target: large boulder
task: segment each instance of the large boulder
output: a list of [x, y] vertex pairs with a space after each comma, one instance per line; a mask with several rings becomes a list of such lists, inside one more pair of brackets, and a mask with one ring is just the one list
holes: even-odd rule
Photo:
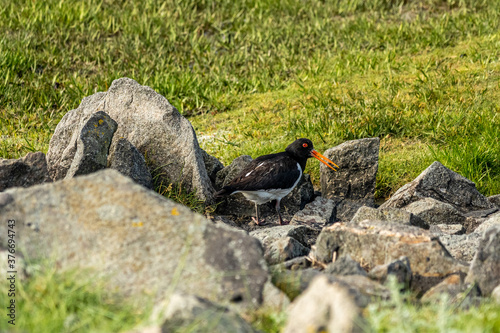
[[[195, 292], [199, 296], [226, 306], [246, 309], [259, 305], [262, 301], [262, 292], [268, 276], [267, 268], [259, 242], [252, 237], [224, 226], [217, 226], [200, 215], [135, 183], [129, 178], [112, 169], [105, 169], [92, 174], [24, 189], [10, 189], [0, 194], [0, 216], [16, 221], [17, 249], [31, 258], [50, 258], [55, 260], [55, 266], [62, 270], [76, 268], [106, 276], [111, 288], [125, 295], [139, 296], [147, 293], [152, 301], [160, 301], [174, 290], [186, 293]], [[7, 223], [1, 223], [0, 234], [7, 235]], [[0, 238], [0, 248], [6, 246], [7, 238]]]
[[48, 167], [51, 177], [55, 180], [61, 179], [65, 177], [75, 158], [79, 134], [84, 126], [93, 114], [102, 110], [118, 123], [118, 127], [111, 144], [111, 150], [119, 138], [125, 138], [147, 158], [150, 168], [173, 183], [181, 184], [185, 190], [194, 192], [199, 199], [210, 202], [213, 198], [213, 188], [206, 170], [202, 152], [191, 124], [169, 103], [167, 99], [148, 87], [141, 85], [129, 78], [122, 78], [114, 81], [107, 92], [100, 92], [83, 99], [79, 107], [66, 113], [57, 126], [54, 134], [51, 139], [47, 156]]
[[500, 225], [497, 224], [492, 226], [484, 232], [479, 243], [478, 249], [471, 264], [470, 270], [465, 281], [468, 283], [476, 283], [480, 289], [482, 296], [490, 296], [495, 287], [500, 284]]
[[376, 177], [378, 169], [378, 163], [380, 140], [379, 138], [366, 138], [364, 139], [347, 141], [335, 147], [329, 149], [324, 152], [325, 156], [333, 161], [340, 166], [339, 170], [335, 172], [322, 163], [320, 167], [321, 191], [323, 196], [327, 198], [339, 198], [351, 200], [359, 200], [373, 203]]
[[34, 153], [29, 153], [25, 156], [19, 159], [0, 159], [0, 192], [12, 187], [26, 187], [51, 181], [48, 172], [45, 154], [41, 152]]
[[386, 264], [403, 256], [407, 257], [410, 263], [412, 274], [412, 289], [418, 292], [425, 291], [451, 274], [458, 272], [467, 272], [467, 267], [452, 257], [437, 239], [433, 238], [429, 232], [417, 227], [387, 222], [366, 220], [355, 223], [338, 223], [323, 229], [318, 238], [312, 255], [317, 261], [327, 264], [335, 257], [350, 255], [353, 259], [362, 264], [364, 268], [369, 270], [378, 265]]
[[380, 208], [393, 207], [398, 208], [402, 208], [424, 198], [432, 198], [449, 204], [453, 206], [461, 212], [466, 213], [471, 211], [487, 209], [496, 207], [490, 201], [477, 190], [474, 183], [466, 178], [457, 173], [452, 171], [436, 161], [419, 175], [416, 179], [400, 188], [392, 197], [383, 204]]

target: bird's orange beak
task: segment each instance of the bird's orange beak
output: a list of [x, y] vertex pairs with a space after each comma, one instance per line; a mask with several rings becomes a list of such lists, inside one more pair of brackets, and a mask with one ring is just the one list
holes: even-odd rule
[[315, 150], [311, 150], [311, 155], [326, 165], [330, 168], [335, 171], [337, 171], [334, 167], [334, 166], [338, 168], [340, 167], [335, 164], [335, 163], [327, 158], [326, 157]]

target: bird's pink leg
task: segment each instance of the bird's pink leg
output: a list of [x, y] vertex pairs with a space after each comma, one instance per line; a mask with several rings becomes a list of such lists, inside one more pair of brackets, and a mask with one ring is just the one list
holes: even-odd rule
[[265, 223], [261, 223], [259, 220], [258, 204], [256, 203], [255, 202], [256, 213], [256, 217], [252, 217], [253, 222], [254, 222], [258, 225], [260, 226], [264, 224]]
[[276, 201], [276, 211], [278, 214], [280, 225], [287, 225], [291, 222], [289, 221], [284, 221], [281, 216], [280, 211], [280, 201], [278, 198]]

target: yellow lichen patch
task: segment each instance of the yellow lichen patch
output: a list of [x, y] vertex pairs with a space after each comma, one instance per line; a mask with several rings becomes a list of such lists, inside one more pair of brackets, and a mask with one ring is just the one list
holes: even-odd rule
[[104, 121], [103, 119], [99, 119], [98, 123], [100, 124], [98, 125], [102, 125]]
[[171, 214], [174, 216], [178, 216], [179, 214], [179, 212], [177, 208], [175, 206], [173, 209], [172, 207]]
[[141, 221], [139, 222], [132, 222], [132, 226], [135, 227], [141, 227], [145, 224]]

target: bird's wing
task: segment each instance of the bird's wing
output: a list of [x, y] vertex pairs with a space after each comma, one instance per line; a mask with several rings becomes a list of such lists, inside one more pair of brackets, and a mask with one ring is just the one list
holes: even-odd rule
[[254, 160], [250, 163], [226, 186], [233, 191], [241, 190], [245, 191], [274, 189], [289, 188], [293, 186], [302, 172], [297, 162], [285, 154], [280, 153], [270, 155], [262, 156]]

